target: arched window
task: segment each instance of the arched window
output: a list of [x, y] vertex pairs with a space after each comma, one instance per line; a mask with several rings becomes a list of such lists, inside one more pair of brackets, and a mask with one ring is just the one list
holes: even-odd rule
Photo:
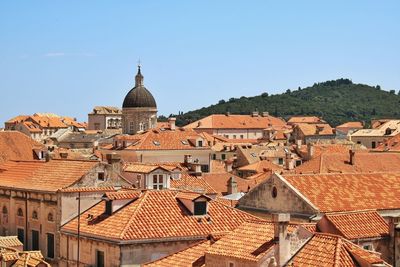
[[47, 219], [49, 222], [53, 222], [54, 221], [53, 214], [50, 212], [48, 215]]
[[32, 213], [32, 218], [34, 219], [38, 219], [38, 215], [37, 211], [34, 210]]
[[25, 216], [23, 214], [23, 212], [22, 208], [18, 208], [17, 212], [17, 216], [21, 217]]
[[6, 206], [3, 206], [2, 211], [3, 214], [8, 214], [8, 210]]

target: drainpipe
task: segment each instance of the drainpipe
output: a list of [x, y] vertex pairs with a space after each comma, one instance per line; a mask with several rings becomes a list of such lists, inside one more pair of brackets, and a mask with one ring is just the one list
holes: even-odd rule
[[25, 235], [24, 239], [25, 239], [24, 249], [27, 250], [28, 250], [28, 194], [29, 193], [25, 192]]

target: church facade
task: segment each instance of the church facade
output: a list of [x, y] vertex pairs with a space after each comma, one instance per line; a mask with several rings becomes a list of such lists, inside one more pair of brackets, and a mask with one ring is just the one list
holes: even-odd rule
[[138, 72], [135, 78], [135, 87], [130, 90], [126, 96], [123, 103], [122, 112], [122, 130], [123, 134], [135, 134], [139, 132], [146, 131], [150, 129], [155, 128], [157, 124], [157, 107], [156, 102], [150, 91], [146, 89], [143, 83], [144, 76], [141, 73], [141, 68], [139, 64], [138, 68]]

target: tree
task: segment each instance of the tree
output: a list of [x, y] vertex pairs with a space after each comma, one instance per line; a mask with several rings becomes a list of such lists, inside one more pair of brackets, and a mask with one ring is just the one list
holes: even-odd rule
[[267, 92], [265, 92], [261, 94], [261, 98], [262, 96], [264, 98], [269, 96]]
[[378, 90], [382, 90], [381, 89], [380, 85], [376, 85], [376, 89]]
[[225, 100], [221, 99], [223, 100], [219, 100], [218, 104], [224, 104], [225, 102]]
[[286, 94], [290, 94], [291, 92], [290, 88], [289, 90], [288, 88], [286, 91]]
[[391, 94], [395, 94], [395, 90], [390, 90], [389, 93]]

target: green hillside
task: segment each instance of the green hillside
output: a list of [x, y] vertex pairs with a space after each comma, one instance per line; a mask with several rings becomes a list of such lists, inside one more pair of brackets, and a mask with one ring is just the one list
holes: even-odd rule
[[252, 97], [231, 98], [227, 101], [222, 100], [217, 104], [174, 116], [177, 116], [177, 125], [184, 125], [209, 115], [213, 114], [230, 112], [232, 114], [248, 114], [256, 110], [260, 112], [267, 111], [272, 115], [287, 118], [294, 115], [313, 115], [322, 117], [333, 126], [349, 121], [363, 121], [368, 124], [372, 118], [400, 118], [400, 97], [394, 90], [388, 91], [381, 90], [380, 86], [372, 86], [361, 84], [354, 84], [348, 79], [339, 79], [337, 80], [317, 83], [312, 86], [303, 89], [289, 90], [281, 94], [270, 95], [267, 93]]

